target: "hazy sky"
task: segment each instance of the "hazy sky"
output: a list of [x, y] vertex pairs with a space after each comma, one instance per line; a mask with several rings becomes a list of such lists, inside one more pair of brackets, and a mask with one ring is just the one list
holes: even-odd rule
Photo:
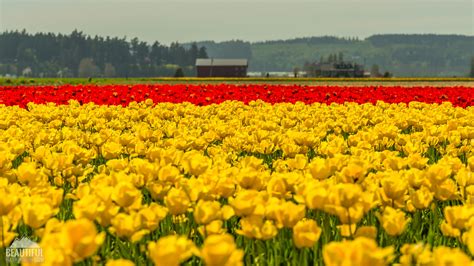
[[473, 0], [315, 0], [311, 1], [299, 0], [168, 0], [0, 0], [0, 31], [25, 28], [29, 32], [43, 31], [69, 33], [75, 29], [81, 30], [86, 34], [107, 36], [136, 37], [148, 41], [158, 40], [164, 44], [173, 41], [208, 40], [222, 40], [239, 39], [251, 41], [325, 35], [366, 37], [376, 33], [432, 33], [473, 35], [474, 15]]

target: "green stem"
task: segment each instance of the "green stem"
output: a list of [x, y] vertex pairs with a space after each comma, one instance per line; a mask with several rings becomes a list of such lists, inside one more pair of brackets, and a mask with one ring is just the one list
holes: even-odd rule
[[350, 239], [353, 239], [352, 226], [350, 214], [349, 208], [346, 208], [348, 216], [349, 228], [350, 235]]

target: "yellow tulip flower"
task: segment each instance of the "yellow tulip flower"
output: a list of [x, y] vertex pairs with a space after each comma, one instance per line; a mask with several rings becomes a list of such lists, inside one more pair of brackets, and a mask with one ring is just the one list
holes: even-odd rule
[[194, 213], [193, 213], [195, 221], [199, 224], [207, 224], [215, 220], [217, 220], [221, 218], [221, 212], [220, 203], [216, 201], [208, 201], [200, 200], [194, 209]]
[[462, 235], [462, 240], [463, 242], [468, 248], [472, 255], [473, 253], [474, 255], [474, 228], [470, 228], [469, 230]]
[[204, 244], [201, 251], [201, 255], [206, 265], [211, 266], [232, 266], [243, 265], [242, 259], [244, 254], [242, 250], [238, 249], [236, 245], [232, 236], [228, 234], [221, 235], [212, 235], [208, 237], [204, 240]]
[[390, 207], [385, 207], [385, 208], [382, 214], [378, 216], [379, 220], [387, 234], [392, 236], [396, 236], [401, 234], [405, 229], [407, 225], [410, 221], [410, 218], [407, 218], [405, 213], [402, 211], [398, 209], [394, 209]]
[[111, 196], [112, 200], [118, 204], [120, 206], [125, 208], [130, 206], [136, 202], [141, 202], [142, 195], [141, 193], [132, 183], [128, 182], [119, 182], [115, 187], [113, 192]]
[[108, 260], [105, 265], [106, 266], [135, 266], [135, 262], [134, 264], [132, 261], [124, 259], [117, 259], [115, 260]]
[[192, 175], [197, 176], [201, 175], [203, 173], [209, 168], [210, 164], [209, 159], [204, 156], [196, 151], [192, 151], [184, 154], [181, 162], [184, 169], [184, 170]]
[[59, 210], [54, 208], [47, 203], [35, 201], [22, 203], [21, 205], [23, 221], [26, 225], [30, 226], [35, 229], [42, 227], [50, 218], [56, 214]]
[[188, 259], [192, 256], [198, 254], [198, 251], [192, 241], [186, 238], [185, 236], [170, 235], [162, 237], [156, 242], [149, 242], [147, 246], [148, 255], [153, 262], [156, 266], [177, 266]]
[[389, 264], [393, 258], [393, 247], [379, 248], [376, 243], [375, 240], [362, 237], [359, 237], [352, 241], [332, 242], [323, 247], [323, 257], [325, 265], [329, 266], [350, 265], [389, 265]]
[[118, 143], [114, 142], [106, 142], [101, 148], [102, 155], [103, 155], [105, 159], [113, 159], [118, 158], [118, 157], [122, 152], [122, 145]]
[[440, 246], [433, 249], [433, 257], [434, 265], [436, 266], [459, 265], [472, 265], [472, 261], [470, 257], [457, 248], [452, 248], [441, 246]]
[[297, 248], [301, 248], [308, 247], [308, 248], [313, 247], [316, 242], [318, 241], [321, 234], [321, 229], [314, 220], [300, 220], [293, 228], [293, 242]]
[[414, 192], [410, 195], [411, 200], [415, 208], [420, 209], [425, 209], [429, 207], [433, 199], [433, 197], [434, 193], [430, 191], [427, 187], [423, 186], [422, 187]]
[[141, 208], [138, 212], [138, 214], [140, 217], [142, 223], [142, 227], [147, 230], [151, 231], [155, 231], [158, 227], [160, 222], [165, 218], [168, 212], [167, 208], [160, 205], [154, 202], [152, 202], [149, 206]]
[[275, 211], [274, 216], [275, 221], [278, 228], [284, 227], [291, 228], [295, 226], [297, 222], [304, 218], [306, 211], [305, 205], [298, 205], [288, 201], [284, 201], [277, 207]]
[[9, 218], [5, 216], [1, 217], [0, 218], [0, 222], [2, 223], [0, 229], [0, 248], [4, 248], [9, 247], [10, 243], [15, 239], [16, 233], [15, 233], [11, 230], [12, 226], [11, 222]]
[[16, 207], [19, 200], [18, 196], [10, 192], [8, 188], [4, 187], [0, 187], [0, 193], [2, 196], [0, 199], [0, 216], [3, 216], [8, 214], [12, 209]]
[[403, 266], [408, 266], [415, 265], [426, 266], [433, 265], [433, 256], [429, 245], [425, 245], [421, 243], [416, 244], [404, 244], [401, 249], [402, 256], [400, 258], [400, 264]]
[[71, 256], [74, 262], [78, 262], [84, 259], [93, 255], [98, 249], [102, 244], [105, 238], [105, 232], [98, 233], [95, 224], [89, 220], [85, 219], [80, 219], [76, 220], [67, 221], [64, 226], [62, 230], [61, 235], [65, 238], [66, 248], [71, 251]]
[[187, 194], [183, 191], [179, 189], [173, 188], [171, 188], [168, 192], [164, 199], [165, 204], [171, 214], [176, 215], [182, 214], [186, 212], [189, 206], [190, 202], [190, 200]]

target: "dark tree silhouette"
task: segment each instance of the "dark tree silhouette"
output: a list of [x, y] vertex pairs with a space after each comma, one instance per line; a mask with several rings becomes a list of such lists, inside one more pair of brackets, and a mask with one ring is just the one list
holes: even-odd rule
[[177, 68], [175, 72], [174, 77], [184, 77], [184, 73], [182, 68]]
[[470, 73], [470, 77], [473, 77], [474, 79], [474, 55], [471, 59], [471, 64]]
[[[129, 41], [125, 38], [90, 36], [76, 30], [68, 35], [48, 33], [42, 33], [30, 34], [24, 31], [6, 31], [0, 34], [0, 75], [21, 75], [25, 72], [32, 76], [59, 77], [84, 75], [89, 76], [112, 76], [125, 77], [172, 76], [177, 66], [188, 71], [194, 67], [195, 59], [199, 57], [207, 58], [206, 49], [195, 44], [188, 49], [177, 43], [173, 43], [169, 47], [156, 42], [151, 45], [136, 38]], [[79, 69], [81, 61], [86, 58], [92, 59], [83, 62], [83, 69]]]

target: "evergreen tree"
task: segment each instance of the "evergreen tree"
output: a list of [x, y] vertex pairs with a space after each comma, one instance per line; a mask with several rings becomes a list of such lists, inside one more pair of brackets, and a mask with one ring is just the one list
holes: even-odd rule
[[174, 77], [184, 77], [184, 73], [182, 68], [180, 67], [178, 68], [177, 68], [175, 72]]
[[383, 76], [384, 78], [388, 78], [392, 77], [392, 74], [390, 72], [386, 71]]
[[327, 63], [332, 63], [333, 59], [332, 54], [329, 54], [328, 58], [327, 59]]
[[338, 62], [342, 63], [344, 60], [343, 53], [341, 52], [339, 52], [338, 57]]
[[299, 74], [300, 70], [299, 67], [294, 67], [293, 72], [295, 78], [297, 78]]
[[470, 73], [470, 77], [474, 78], [474, 55], [471, 59], [471, 66]]
[[160, 42], [154, 42], [152, 46], [151, 45], [150, 58], [152, 64], [156, 64], [158, 65], [162, 64], [165, 60], [166, 47], [163, 46], [158, 43]]
[[198, 57], [196, 58], [208, 58], [208, 53], [207, 55], [206, 47], [202, 46], [202, 48], [201, 46], [198, 53]]
[[188, 57], [189, 61], [188, 60], [188, 65], [194, 65], [199, 54], [199, 49], [196, 43], [194, 42], [191, 46], [190, 50], [189, 48], [189, 53]]

